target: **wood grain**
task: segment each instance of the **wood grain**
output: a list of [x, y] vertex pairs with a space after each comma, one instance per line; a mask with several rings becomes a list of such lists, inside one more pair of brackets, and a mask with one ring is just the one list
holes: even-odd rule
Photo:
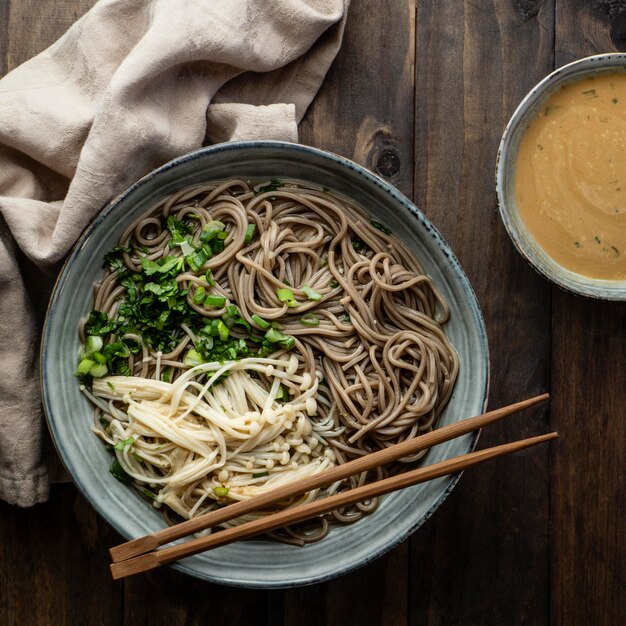
[[90, 505], [77, 493], [72, 485], [54, 487], [50, 502], [26, 510], [0, 503], [0, 623], [6, 625], [47, 626], [53, 624], [95, 624], [110, 625], [119, 624], [122, 616], [122, 585], [112, 585], [107, 571], [108, 563], [105, 548], [120, 539], [98, 517]]
[[[449, 3], [417, 2], [416, 127], [416, 201], [434, 222], [457, 254], [475, 289], [485, 317], [490, 346], [491, 368], [490, 407], [512, 401], [512, 394], [533, 394], [550, 388], [550, 287], [524, 264], [507, 237], [497, 212], [494, 188], [494, 171], [498, 143], [507, 120], [528, 89], [551, 69], [553, 52], [553, 3], [485, 2]], [[468, 473], [429, 523], [411, 538], [411, 587], [419, 592], [411, 595], [410, 624], [461, 624], [546, 623], [549, 598], [549, 450], [540, 450]], [[536, 410], [525, 419], [486, 430], [481, 436], [481, 447], [542, 431], [547, 427], [547, 410]]]
[[[10, 71], [45, 49], [57, 40], [71, 25], [94, 5], [96, 0], [56, 0], [52, 1], [30, 0], [1, 0], [0, 4], [4, 5], [6, 18], [5, 27], [7, 35], [7, 44], [5, 55], [6, 70]], [[0, 25], [0, 33], [4, 32]]]
[[[498, 406], [547, 390], [553, 392], [549, 422], [561, 435], [551, 459], [547, 451], [537, 450], [468, 473], [433, 517], [412, 538], [382, 558], [339, 579], [310, 587], [265, 593], [206, 584], [171, 571], [155, 572], [119, 584], [108, 577], [106, 550], [119, 539], [70, 485], [54, 488], [50, 502], [25, 511], [0, 504], [0, 624], [226, 624], [259, 626], [457, 624], [621, 624], [626, 613], [626, 494], [625, 458], [626, 424], [626, 307], [573, 297], [550, 286], [525, 265], [511, 245], [498, 217], [493, 189], [493, 171], [498, 142], [507, 119], [528, 89], [554, 67], [585, 55], [613, 49], [626, 22], [617, 2], [590, 0], [528, 0], [445, 2], [434, 0], [353, 0], [342, 50], [301, 127], [301, 141], [349, 156], [387, 177], [424, 210], [451, 244], [475, 287], [485, 315], [491, 350], [492, 373], [490, 406]], [[0, 75], [47, 47], [93, 4], [94, 0], [0, 0]], [[548, 412], [537, 409], [523, 419], [483, 433], [482, 447], [547, 430]]]
[[[552, 351], [553, 373], [552, 388], [554, 397], [552, 424], [566, 436], [554, 453], [552, 467], [552, 507], [553, 529], [551, 622], [556, 625], [612, 625], [622, 623], [626, 612], [626, 534], [624, 523], [626, 499], [626, 305], [605, 303], [576, 297], [554, 287], [553, 294]], [[558, 9], [565, 18], [556, 23], [556, 66], [580, 57], [614, 50], [610, 37], [612, 14], [579, 0], [558, 0]]]

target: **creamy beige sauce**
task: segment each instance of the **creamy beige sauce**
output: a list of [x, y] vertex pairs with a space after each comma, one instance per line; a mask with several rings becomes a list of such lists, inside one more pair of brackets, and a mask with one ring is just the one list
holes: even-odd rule
[[574, 272], [594, 278], [619, 280], [626, 279], [626, 74], [609, 74], [604, 76], [589, 77], [563, 87], [551, 96], [523, 135], [518, 154], [515, 172], [515, 195], [520, 214], [529, 231], [546, 253], [562, 266]]

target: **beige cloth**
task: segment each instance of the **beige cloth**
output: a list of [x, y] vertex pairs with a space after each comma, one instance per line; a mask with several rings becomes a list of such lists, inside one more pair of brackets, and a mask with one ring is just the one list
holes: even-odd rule
[[297, 125], [318, 89], [340, 45], [350, 0], [101, 0], [52, 47], [0, 79], [0, 498], [25, 507], [46, 499], [51, 478], [46, 452], [49, 446], [41, 408], [37, 362], [41, 322], [54, 275], [76, 239], [104, 204], [143, 174], [173, 158], [208, 143], [247, 138], [297, 140]]

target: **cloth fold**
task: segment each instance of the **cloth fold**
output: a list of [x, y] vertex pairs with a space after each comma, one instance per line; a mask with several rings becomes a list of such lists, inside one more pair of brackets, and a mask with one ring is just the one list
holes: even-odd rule
[[47, 499], [51, 471], [43, 422], [37, 365], [40, 328], [55, 273], [75, 241], [105, 203], [147, 172], [177, 156], [211, 143], [245, 139], [279, 139], [297, 142], [297, 126], [319, 88], [341, 44], [349, 0], [101, 0], [56, 43], [0, 80], [0, 498], [25, 507]]

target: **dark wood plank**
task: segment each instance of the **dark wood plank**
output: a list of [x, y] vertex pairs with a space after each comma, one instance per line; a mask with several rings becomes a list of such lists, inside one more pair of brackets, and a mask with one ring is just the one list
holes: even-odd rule
[[407, 621], [407, 595], [409, 578], [407, 552], [408, 542], [405, 543], [373, 563], [330, 582], [281, 592], [272, 592], [270, 596], [270, 625], [301, 626], [343, 626], [354, 624], [366, 626], [383, 625], [388, 626], [405, 625]]
[[[495, 158], [502, 131], [517, 103], [534, 83], [551, 70], [553, 54], [553, 2], [509, 2], [445, 3], [425, 0], [417, 3], [416, 122], [416, 201], [439, 228], [461, 261], [476, 291], [484, 313], [490, 345], [491, 367], [490, 407], [496, 407], [549, 389], [550, 311], [550, 287], [522, 262], [507, 236], [497, 212], [494, 185]], [[546, 623], [549, 598], [549, 450], [546, 446], [469, 471], [433, 519], [411, 539], [411, 624], [461, 624]], [[483, 431], [479, 446], [484, 447], [548, 430], [546, 408], [531, 411]]]
[[171, 626], [221, 626], [225, 624], [232, 626], [264, 626], [267, 622], [267, 598], [268, 592], [240, 589], [207, 583], [169, 569], [169, 567], [146, 574], [139, 575], [124, 581], [124, 615], [122, 623], [131, 625], [140, 624]]
[[[560, 445], [555, 447], [552, 467], [553, 503], [552, 563], [553, 581], [551, 615], [553, 624], [617, 624], [622, 622], [626, 613], [626, 533], [623, 526], [626, 513], [626, 358], [626, 305], [605, 303], [574, 297], [554, 287], [553, 348], [553, 424], [562, 434]], [[592, 3], [579, 0], [558, 0], [557, 9], [564, 19], [558, 21], [556, 32], [557, 66], [586, 55], [614, 50], [610, 35], [617, 3]]]
[[54, 486], [49, 502], [27, 509], [21, 509], [0, 502], [0, 624], [43, 626], [59, 624], [91, 624], [114, 625], [120, 623], [122, 614], [122, 585], [113, 585], [108, 572], [107, 549], [119, 541], [119, 537], [98, 516], [72, 485]]
[[8, 70], [8, 57], [9, 29], [9, 22], [10, 0], [0, 0], [0, 77], [6, 74]]
[[[6, 19], [5, 26], [8, 44], [6, 48], [6, 70], [9, 71], [37, 54], [55, 42], [71, 25], [94, 5], [97, 0], [56, 0], [52, 2], [37, 0], [1, 0], [0, 5], [5, 4]], [[0, 43], [0, 54], [2, 51], [2, 43]], [[4, 27], [0, 26], [1, 34]], [[2, 14], [0, 8], [0, 19]]]
[[411, 198], [413, 187], [413, 136], [414, 12], [412, 0], [385, 2], [381, 0], [370, 0], [366, 2], [354, 2], [350, 8], [343, 44], [331, 68], [321, 89], [300, 126], [300, 142], [336, 152], [352, 159], [384, 177]]

